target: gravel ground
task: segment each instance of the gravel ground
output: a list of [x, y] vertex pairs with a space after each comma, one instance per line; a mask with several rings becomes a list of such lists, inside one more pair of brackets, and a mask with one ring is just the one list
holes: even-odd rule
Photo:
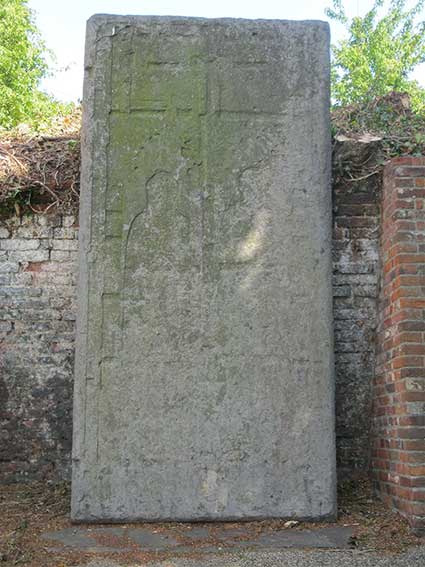
[[[158, 562], [149, 562], [149, 567], [425, 567], [425, 545], [412, 549], [398, 556], [384, 556], [366, 552], [353, 551], [345, 552], [335, 551], [329, 552], [316, 550], [312, 551], [254, 552], [249, 552], [215, 555], [200, 559], [169, 559]], [[97, 560], [77, 567], [119, 567], [119, 564], [109, 560]], [[131, 564], [131, 567], [142, 567], [142, 563]]]

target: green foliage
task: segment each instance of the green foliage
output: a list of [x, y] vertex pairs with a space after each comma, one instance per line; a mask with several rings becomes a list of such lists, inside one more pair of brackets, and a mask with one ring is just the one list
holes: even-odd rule
[[[333, 0], [332, 7], [326, 10], [326, 15], [331, 19], [339, 22], [344, 25], [348, 33], [348, 37], [332, 47], [333, 62], [332, 67], [332, 95], [335, 106], [344, 106], [355, 103], [367, 104], [375, 98], [393, 91], [406, 92], [410, 95], [413, 110], [425, 113], [425, 90], [415, 81], [408, 78], [417, 65], [425, 61], [425, 21], [417, 21], [423, 10], [425, 0], [418, 0], [412, 8], [406, 9], [407, 0], [375, 0], [373, 6], [364, 17], [348, 18], [343, 5], [343, 0]], [[386, 13], [380, 17], [380, 10], [387, 7]]]
[[0, 0], [0, 129], [8, 129], [25, 122], [33, 129], [43, 129], [54, 115], [68, 111], [66, 107], [38, 89], [40, 80], [48, 74], [48, 67], [47, 58], [49, 53], [33, 21], [32, 13], [27, 4], [27, 0]]

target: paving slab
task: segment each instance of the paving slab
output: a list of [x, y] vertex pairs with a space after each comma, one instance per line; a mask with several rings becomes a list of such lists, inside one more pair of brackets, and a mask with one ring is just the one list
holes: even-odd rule
[[[95, 535], [94, 531], [80, 528], [66, 528], [62, 530], [54, 532], [47, 532], [42, 535], [42, 538], [49, 541], [58, 542], [64, 546], [90, 553], [118, 553], [126, 551], [131, 551], [131, 548], [108, 546], [109, 545], [98, 544], [93, 536]], [[51, 547], [48, 549], [52, 552], [58, 552], [63, 551], [63, 547]]]
[[207, 538], [210, 536], [210, 532], [209, 528], [200, 526], [195, 526], [181, 532], [186, 538], [193, 539], [198, 539]]
[[222, 526], [185, 528], [173, 527], [160, 529], [148, 526], [138, 527], [82, 527], [68, 528], [55, 532], [46, 532], [42, 537], [48, 540], [58, 542], [67, 547], [84, 551], [105, 552], [162, 552], [185, 553], [196, 549], [202, 552], [211, 553], [224, 550], [300, 548], [332, 548], [336, 549], [349, 548], [353, 530], [348, 527], [322, 527], [311, 530], [281, 529], [268, 529], [262, 532], [253, 529], [253, 525], [248, 524], [235, 529]]
[[169, 534], [163, 533], [155, 533], [148, 529], [138, 528], [128, 530], [128, 537], [133, 541], [144, 549], [155, 550], [160, 550], [172, 548], [179, 546], [179, 542]]
[[304, 530], [300, 531], [294, 530], [276, 531], [261, 535], [258, 539], [257, 546], [276, 548], [288, 547], [311, 548], [344, 548], [349, 547], [353, 531], [350, 527], [328, 527], [317, 530]]

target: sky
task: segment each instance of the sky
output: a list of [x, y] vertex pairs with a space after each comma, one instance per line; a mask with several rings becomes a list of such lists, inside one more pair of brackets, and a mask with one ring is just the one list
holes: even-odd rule
[[[86, 20], [95, 13], [155, 15], [171, 15], [209, 17], [231, 17], [281, 19], [315, 19], [326, 20], [324, 9], [331, 4], [331, 0], [144, 0], [29, 0], [28, 5], [35, 13], [35, 21], [47, 45], [53, 52], [56, 58], [54, 75], [44, 80], [42, 88], [62, 101], [76, 101], [82, 98], [84, 44]], [[345, 0], [348, 16], [363, 15], [373, 5], [373, 0]], [[343, 37], [343, 26], [331, 21], [331, 42], [335, 42]], [[422, 65], [412, 76], [425, 86], [425, 65]]]

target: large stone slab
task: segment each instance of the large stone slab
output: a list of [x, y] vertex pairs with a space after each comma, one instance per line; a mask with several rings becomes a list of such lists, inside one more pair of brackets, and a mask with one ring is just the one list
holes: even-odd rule
[[75, 521], [262, 518], [269, 517], [329, 517], [335, 512], [335, 490], [331, 283], [331, 221], [328, 27], [325, 23], [109, 16], [94, 16], [88, 23], [84, 106], [79, 301], [74, 422], [72, 517]]

